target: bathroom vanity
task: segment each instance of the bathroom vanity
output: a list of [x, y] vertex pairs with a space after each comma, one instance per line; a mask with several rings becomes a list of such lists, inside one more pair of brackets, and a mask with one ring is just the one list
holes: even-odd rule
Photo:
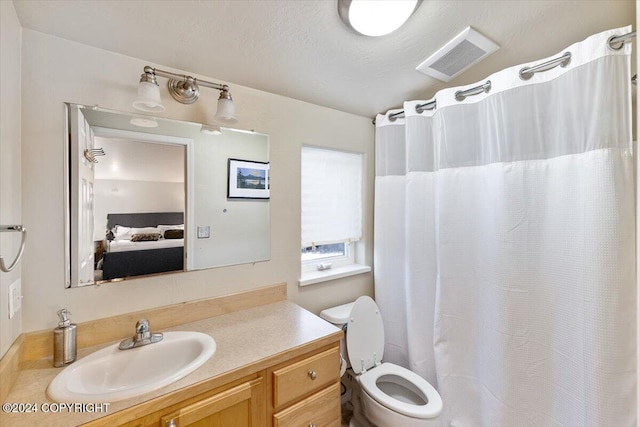
[[[5, 413], [0, 416], [0, 424], [15, 426], [45, 425], [54, 426], [84, 425], [89, 426], [178, 426], [311, 426], [340, 426], [339, 342], [342, 336], [342, 331], [287, 300], [255, 302], [254, 307], [233, 311], [233, 304], [223, 297], [212, 303], [220, 310], [228, 313], [162, 329], [166, 331], [195, 331], [211, 335], [217, 343], [216, 353], [206, 363], [187, 376], [167, 386], [149, 393], [109, 404], [106, 411], [74, 411], [62, 410], [57, 412]], [[45, 392], [47, 386], [62, 368], [53, 368], [50, 356], [36, 360], [24, 360], [16, 382], [5, 401], [11, 403], [34, 402], [40, 409], [51, 402]], [[79, 349], [78, 359], [115, 342], [108, 342]], [[88, 330], [79, 324], [79, 337]], [[27, 337], [22, 345], [38, 342]], [[284, 284], [273, 287], [280, 293]], [[154, 320], [151, 315], [149, 321], [153, 328]], [[24, 348], [23, 355], [33, 350]], [[178, 317], [175, 312], [167, 317]]]
[[[249, 375], [199, 394], [199, 387], [188, 387], [176, 394], [170, 401], [165, 400], [166, 405], [176, 400], [176, 403], [124, 423], [120, 421], [130, 418], [117, 413], [88, 423], [89, 426], [102, 426], [123, 425], [129, 427], [162, 426], [221, 426], [230, 425], [241, 427], [272, 425], [278, 427], [307, 425], [322, 426], [340, 426], [340, 412], [339, 359], [338, 346], [330, 346], [327, 350], [311, 352]], [[134, 407], [125, 412], [134, 414], [139, 408]]]

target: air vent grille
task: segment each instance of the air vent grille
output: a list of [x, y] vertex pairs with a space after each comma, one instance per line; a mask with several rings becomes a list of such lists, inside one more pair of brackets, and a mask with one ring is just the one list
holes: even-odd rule
[[416, 68], [417, 71], [446, 82], [451, 80], [499, 48], [499, 46], [475, 30], [470, 27], [468, 27], [435, 53], [428, 58]]

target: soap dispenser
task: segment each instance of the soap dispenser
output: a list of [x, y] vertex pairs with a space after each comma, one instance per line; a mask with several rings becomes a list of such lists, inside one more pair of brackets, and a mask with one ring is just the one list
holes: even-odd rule
[[72, 323], [68, 317], [71, 313], [66, 308], [57, 311], [60, 321], [57, 328], [54, 329], [54, 352], [53, 363], [55, 367], [61, 367], [70, 364], [76, 360], [76, 335], [77, 325]]

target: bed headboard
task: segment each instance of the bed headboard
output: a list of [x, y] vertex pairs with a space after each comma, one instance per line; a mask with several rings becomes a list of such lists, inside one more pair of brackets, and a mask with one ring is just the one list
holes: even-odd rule
[[111, 229], [116, 225], [131, 227], [155, 227], [160, 224], [167, 225], [175, 225], [184, 223], [184, 212], [161, 212], [159, 213], [134, 213], [112, 214], [107, 214], [107, 229]]

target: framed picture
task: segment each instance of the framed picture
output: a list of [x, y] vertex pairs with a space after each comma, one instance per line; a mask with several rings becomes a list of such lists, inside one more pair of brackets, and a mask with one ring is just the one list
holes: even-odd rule
[[234, 199], [269, 199], [269, 163], [235, 159], [228, 158], [228, 187], [227, 198]]

